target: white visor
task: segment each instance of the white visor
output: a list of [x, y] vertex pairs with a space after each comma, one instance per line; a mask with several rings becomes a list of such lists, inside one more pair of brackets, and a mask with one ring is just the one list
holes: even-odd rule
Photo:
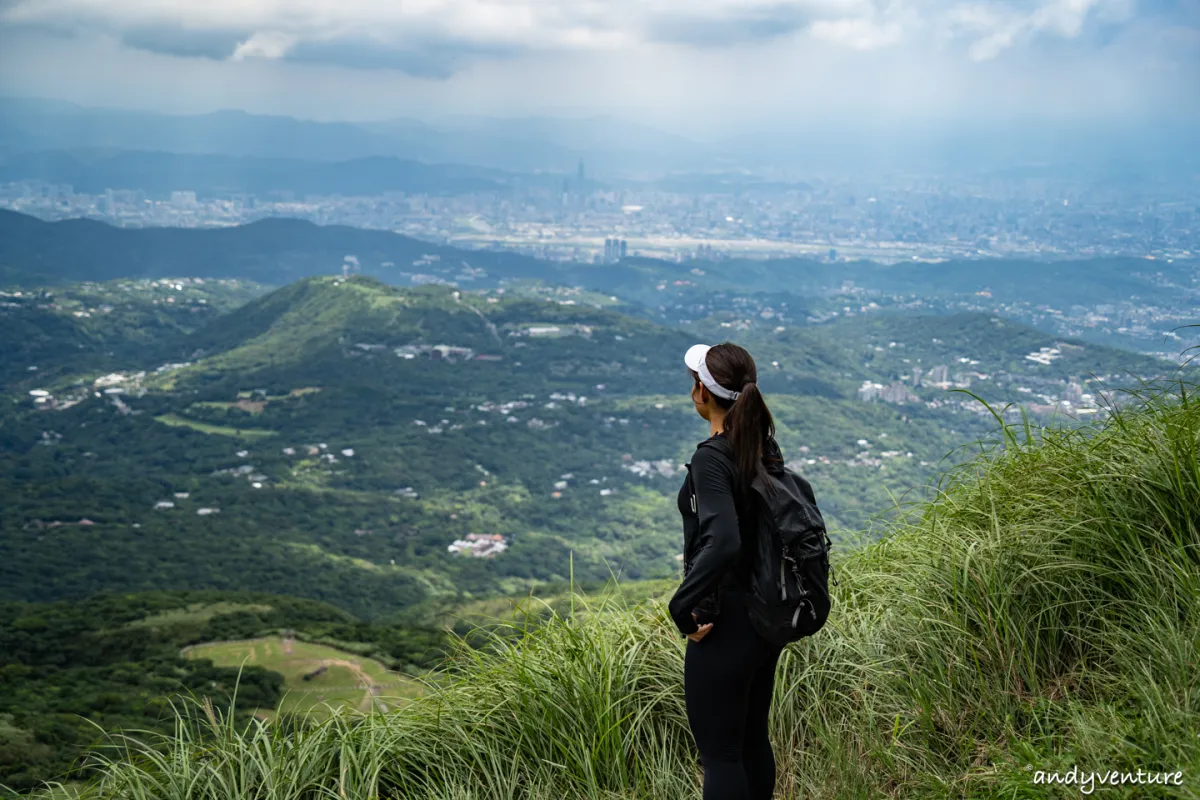
[[729, 400], [735, 400], [740, 396], [740, 392], [730, 390], [717, 383], [709, 371], [706, 362], [706, 356], [711, 346], [704, 344], [695, 344], [686, 351], [684, 359], [689, 369], [697, 372], [703, 385], [712, 393], [718, 397]]

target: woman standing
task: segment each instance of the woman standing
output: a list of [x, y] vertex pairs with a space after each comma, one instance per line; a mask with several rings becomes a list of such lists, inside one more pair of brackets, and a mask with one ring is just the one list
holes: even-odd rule
[[755, 526], [750, 484], [761, 471], [782, 469], [783, 458], [774, 439], [774, 422], [757, 385], [756, 363], [744, 348], [728, 342], [714, 346], [699, 344], [689, 348], [684, 359], [693, 379], [691, 397], [698, 414], [710, 423], [710, 437], [701, 442], [691, 460], [678, 502], [684, 525], [684, 579], [668, 606], [673, 621], [687, 639], [684, 686], [688, 720], [704, 767], [703, 800], [770, 800], [775, 785], [775, 761], [767, 732], [776, 665], [782, 648], [761, 637], [750, 623], [745, 606]]

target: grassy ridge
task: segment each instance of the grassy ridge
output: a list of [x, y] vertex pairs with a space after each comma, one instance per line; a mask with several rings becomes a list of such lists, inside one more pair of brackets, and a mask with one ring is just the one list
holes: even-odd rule
[[[1168, 789], [1133, 785], [1104, 791], [1108, 797], [1200, 796], [1200, 674], [1195, 668], [1200, 636], [1200, 404], [1184, 386], [1087, 430], [1004, 431], [1004, 442], [991, 455], [947, 476], [938, 498], [890, 537], [839, 558], [836, 614], [822, 634], [787, 649], [780, 663], [772, 722], [781, 797], [1078, 797], [1079, 788], [1036, 785], [1031, 770], [1183, 770], [1184, 785]], [[686, 725], [681, 686], [683, 645], [658, 601], [551, 617], [516, 642], [499, 635], [492, 651], [459, 653], [460, 671], [431, 681], [430, 691], [398, 713], [365, 717], [342, 713], [298, 731], [257, 723], [238, 730], [208, 705], [185, 710], [176, 738], [129, 743], [130, 759], [110, 764], [90, 791], [97, 797], [278, 798], [340, 797], [461, 798], [674, 798], [695, 796], [699, 774]]]
[[264, 718], [272, 717], [277, 713], [296, 713], [313, 712], [319, 715], [336, 706], [363, 709], [380, 703], [383, 709], [405, 703], [415, 687], [412, 682], [372, 659], [362, 658], [330, 646], [298, 640], [288, 642], [277, 636], [237, 641], [212, 642], [185, 648], [186, 658], [208, 659], [220, 667], [236, 667], [242, 664], [252, 664], [283, 675], [285, 694], [278, 709], [260, 709], [255, 713]]

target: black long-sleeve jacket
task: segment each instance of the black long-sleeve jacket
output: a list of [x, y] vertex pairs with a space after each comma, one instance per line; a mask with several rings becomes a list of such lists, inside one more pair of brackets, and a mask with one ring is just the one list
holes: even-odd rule
[[[755, 528], [750, 509], [745, 509], [736, 489], [735, 468], [726, 444], [708, 441], [726, 436], [722, 432], [700, 444], [688, 465], [689, 475], [680, 491], [679, 506], [683, 520], [685, 577], [668, 604], [669, 612], [678, 629], [685, 636], [699, 628], [692, 611], [711, 617], [719, 613], [719, 588], [745, 590], [748, 582], [749, 559]], [[774, 439], [768, 439], [763, 461], [770, 466], [782, 463], [782, 456]], [[693, 489], [696, 508], [691, 507]]]

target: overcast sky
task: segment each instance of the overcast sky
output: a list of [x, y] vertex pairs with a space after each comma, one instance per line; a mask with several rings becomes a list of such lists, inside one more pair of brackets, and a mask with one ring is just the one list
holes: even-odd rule
[[753, 130], [798, 120], [877, 124], [907, 120], [972, 121], [1017, 116], [1059, 119], [1160, 119], [1200, 113], [1200, 0], [575, 0], [0, 0], [0, 93], [52, 97], [85, 104], [186, 112], [231, 108], [320, 119], [432, 118], [442, 114], [569, 115], [614, 114], [697, 136]]

